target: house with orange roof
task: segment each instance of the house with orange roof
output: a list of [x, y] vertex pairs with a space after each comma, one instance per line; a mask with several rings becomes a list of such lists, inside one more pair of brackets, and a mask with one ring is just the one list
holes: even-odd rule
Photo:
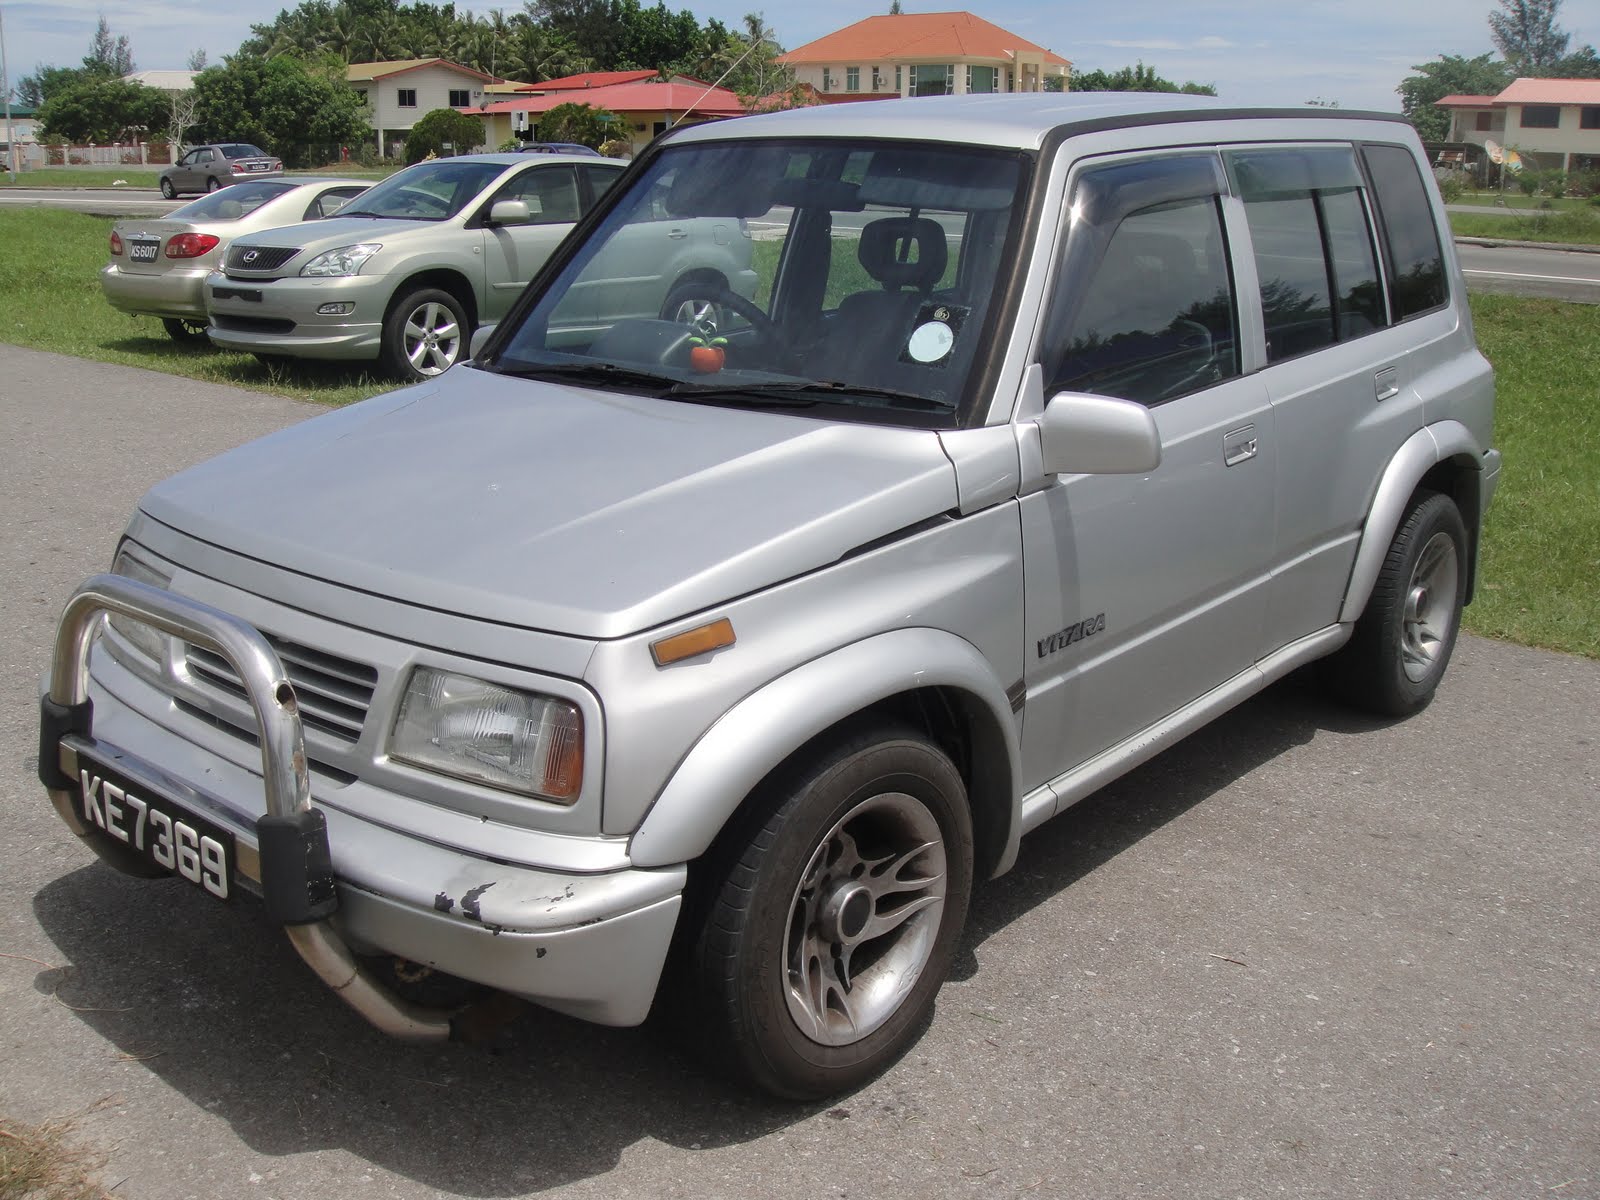
[[825, 102], [985, 92], [1034, 92], [1044, 90], [1045, 80], [1053, 76], [1065, 80], [1070, 71], [1070, 60], [966, 11], [934, 13], [897, 13], [869, 17], [786, 53], [778, 60], [793, 69], [798, 83], [812, 87]]
[[1519, 78], [1495, 96], [1450, 95], [1435, 103], [1451, 113], [1450, 141], [1483, 145], [1489, 141], [1514, 149], [1539, 170], [1555, 168], [1570, 172], [1600, 170], [1600, 79], [1561, 79]]
[[439, 58], [349, 64], [345, 80], [367, 100], [370, 120], [380, 153], [395, 154], [411, 127], [425, 114], [441, 107], [476, 113], [480, 110], [490, 87], [503, 83], [497, 77]]
[[599, 72], [529, 85], [517, 95], [494, 99], [483, 108], [490, 148], [515, 138], [537, 140], [538, 123], [543, 114], [561, 104], [580, 103], [615, 114], [619, 119], [614, 136], [629, 143], [636, 152], [673, 125], [746, 115], [746, 109], [734, 92], [683, 75], [663, 81], [655, 71]]

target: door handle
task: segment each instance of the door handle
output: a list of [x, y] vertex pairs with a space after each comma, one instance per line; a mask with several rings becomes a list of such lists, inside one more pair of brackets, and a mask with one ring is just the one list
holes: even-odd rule
[[688, 231], [680, 228], [673, 228], [668, 233], [668, 237], [675, 240], [679, 240], [688, 237]]
[[1223, 442], [1223, 454], [1225, 466], [1232, 467], [1253, 458], [1257, 455], [1259, 447], [1254, 425], [1251, 424], [1224, 434]]
[[1399, 393], [1398, 368], [1391, 366], [1378, 371], [1375, 375], [1375, 399], [1380, 402], [1392, 397]]

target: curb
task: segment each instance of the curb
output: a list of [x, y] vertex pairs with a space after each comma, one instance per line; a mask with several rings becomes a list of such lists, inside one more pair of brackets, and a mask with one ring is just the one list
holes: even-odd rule
[[1453, 241], [1458, 244], [1494, 248], [1509, 247], [1592, 254], [1600, 254], [1600, 245], [1575, 243], [1557, 243], [1478, 237], [1474, 236], [1454, 236]]

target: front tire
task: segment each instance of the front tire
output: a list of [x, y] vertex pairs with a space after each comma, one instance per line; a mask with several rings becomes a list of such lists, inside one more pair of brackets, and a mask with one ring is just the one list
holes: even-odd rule
[[1467, 534], [1459, 511], [1448, 495], [1420, 491], [1397, 530], [1369, 600], [1350, 640], [1330, 663], [1336, 690], [1351, 704], [1381, 716], [1404, 717], [1421, 710], [1432, 700], [1453, 652], [1465, 600], [1467, 577]]
[[162, 318], [163, 329], [173, 341], [182, 345], [193, 346], [207, 342], [207, 323], [203, 321], [173, 318]]
[[452, 294], [436, 288], [419, 288], [404, 294], [393, 307], [385, 321], [381, 356], [387, 371], [404, 381], [418, 381], [434, 378], [465, 357], [470, 331], [463, 307]]
[[908, 729], [877, 729], [843, 740], [758, 795], [752, 817], [732, 839], [695, 949], [694, 964], [704, 1004], [734, 1062], [758, 1087], [792, 1100], [825, 1097], [857, 1087], [886, 1069], [913, 1043], [928, 1018], [964, 925], [971, 890], [973, 851], [971, 818], [962, 777], [942, 750]]
[[208, 177], [206, 184], [206, 192], [211, 193], [217, 191], [221, 186], [217, 178], [213, 177]]

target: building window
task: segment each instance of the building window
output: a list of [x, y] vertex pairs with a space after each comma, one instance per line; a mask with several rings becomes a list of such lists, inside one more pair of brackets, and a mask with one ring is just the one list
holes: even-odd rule
[[910, 94], [914, 96], [947, 95], [953, 91], [954, 65], [937, 65], [923, 64], [910, 67]]
[[470, 91], [463, 89], [450, 89], [449, 94], [449, 106], [456, 108], [470, 107], [471, 103]]
[[415, 89], [397, 89], [397, 101], [398, 107], [405, 108], [415, 108], [417, 105], [417, 95]]
[[856, 92], [860, 90], [860, 71], [859, 67], [848, 67], [846, 70], [846, 79], [845, 90], [849, 92]]
[[827, 92], [831, 90], [832, 78], [831, 69], [824, 66], [822, 78], [822, 91]]
[[999, 71], [997, 67], [967, 66], [966, 88], [969, 93], [992, 93], [998, 90], [997, 84]]
[[1580, 128], [1587, 130], [1600, 129], [1600, 106], [1582, 106]]
[[1521, 110], [1521, 128], [1558, 129], [1560, 122], [1560, 107], [1555, 105], [1522, 105]]
[[882, 73], [879, 67], [875, 66], [872, 69], [872, 75], [871, 90], [874, 92], [881, 90], [883, 79]]
[[902, 95], [904, 94], [903, 79], [903, 68], [898, 65], [895, 68], [895, 91]]
[[1480, 111], [1475, 114], [1475, 130], [1481, 132], [1488, 132], [1492, 130], [1492, 113], [1488, 111]]

